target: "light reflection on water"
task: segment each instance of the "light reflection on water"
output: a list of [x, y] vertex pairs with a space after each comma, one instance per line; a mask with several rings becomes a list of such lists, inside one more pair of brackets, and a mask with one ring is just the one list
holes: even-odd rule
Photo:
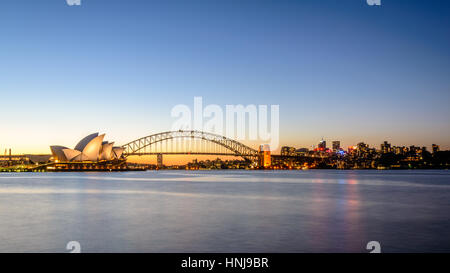
[[306, 171], [175, 171], [106, 173], [0, 173], [0, 252], [65, 252], [65, 243], [75, 240], [81, 242], [82, 252], [368, 252], [365, 248], [368, 241], [380, 241], [383, 252], [415, 252], [450, 251], [450, 177], [448, 171], [351, 171], [312, 170]]

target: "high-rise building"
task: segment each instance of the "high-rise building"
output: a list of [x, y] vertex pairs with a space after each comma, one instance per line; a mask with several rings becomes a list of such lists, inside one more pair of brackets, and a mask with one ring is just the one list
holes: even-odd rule
[[392, 147], [392, 149], [395, 154], [400, 154], [398, 155], [406, 153], [408, 149], [403, 146], [399, 147], [401, 146], [396, 146]]
[[259, 148], [259, 166], [262, 167], [266, 168], [271, 166], [271, 155], [270, 148], [269, 144], [261, 144]]
[[332, 148], [334, 152], [338, 152], [340, 149], [340, 141], [333, 141], [332, 144]]
[[358, 156], [362, 157], [366, 157], [370, 152], [370, 150], [369, 145], [364, 143], [365, 142], [361, 142], [357, 144], [357, 152]]
[[435, 153], [439, 152], [440, 148], [439, 145], [435, 144], [432, 144], [432, 152]]
[[381, 152], [383, 153], [387, 153], [391, 152], [391, 144], [386, 141], [385, 140], [383, 144], [381, 144]]
[[326, 141], [322, 139], [319, 143], [318, 146], [318, 150], [321, 151], [325, 151], [326, 149]]

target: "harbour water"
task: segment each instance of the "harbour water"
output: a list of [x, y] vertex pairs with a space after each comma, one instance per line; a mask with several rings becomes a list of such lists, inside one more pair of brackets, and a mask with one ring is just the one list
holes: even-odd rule
[[352, 171], [320, 170], [298, 171], [163, 171], [104, 173], [0, 173], [0, 252], [68, 252], [65, 245], [70, 241], [79, 241], [82, 252], [369, 252], [366, 248], [368, 241], [379, 241], [382, 252], [450, 252], [450, 172], [446, 170]]

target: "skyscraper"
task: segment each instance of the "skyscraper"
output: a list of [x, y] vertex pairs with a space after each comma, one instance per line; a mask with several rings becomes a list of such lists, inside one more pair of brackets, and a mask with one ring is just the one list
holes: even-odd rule
[[319, 143], [318, 145], [318, 149], [321, 151], [325, 151], [326, 149], [326, 141], [322, 139]]
[[382, 153], [387, 153], [391, 152], [391, 144], [386, 141], [384, 141], [383, 145], [382, 143], [380, 149]]
[[340, 150], [340, 141], [333, 141], [332, 144], [332, 148], [334, 152], [336, 152]]

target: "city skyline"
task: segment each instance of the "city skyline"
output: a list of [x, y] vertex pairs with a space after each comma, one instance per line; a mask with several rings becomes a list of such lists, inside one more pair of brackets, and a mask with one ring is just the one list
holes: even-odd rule
[[[226, 136], [194, 130], [178, 130], [169, 132], [162, 132], [141, 138], [121, 146], [114, 146], [115, 142], [105, 141], [105, 134], [92, 133], [82, 138], [73, 149], [65, 146], [57, 145], [50, 145], [51, 155], [22, 154], [13, 154], [11, 150], [5, 150], [5, 155], [0, 155], [1, 165], [1, 171], [39, 171], [82, 171], [95, 170], [112, 171], [156, 169], [163, 169], [169, 166], [184, 169], [194, 170], [199, 169], [288, 169], [286, 170], [315, 168], [324, 169], [413, 169], [448, 168], [449, 156], [450, 151], [441, 151], [439, 144], [432, 144], [431, 152], [426, 147], [410, 146], [397, 146], [385, 141], [378, 148], [372, 147], [363, 142], [346, 149], [340, 146], [340, 141], [333, 141], [331, 148], [323, 138], [313, 149], [282, 146], [280, 153], [276, 153], [268, 144], [261, 144], [257, 150]], [[168, 164], [162, 158], [167, 156], [172, 157]], [[178, 161], [174, 161], [173, 155], [178, 155]], [[190, 156], [196, 158], [192, 161], [188, 160]], [[180, 162], [180, 156], [184, 158], [184, 162]], [[156, 155], [156, 162], [152, 160]]]
[[[348, 146], [342, 146], [341, 141], [337, 140], [332, 141], [331, 143], [322, 138], [317, 144], [310, 147], [294, 147], [285, 145], [281, 145], [277, 150], [271, 150], [269, 144], [260, 144], [258, 149], [263, 149], [274, 155], [292, 155], [308, 153], [314, 153], [318, 155], [347, 154], [351, 154], [356, 150], [364, 149], [383, 154], [385, 153], [402, 154], [411, 152], [415, 154], [417, 149], [418, 153], [426, 152], [433, 154], [438, 151], [449, 151], [446, 149], [442, 149], [440, 144], [433, 143], [430, 147], [426, 146], [395, 144], [385, 141], [378, 145], [371, 145], [360, 141], [356, 144]], [[71, 158], [80, 157], [82, 153], [81, 142], [85, 146], [91, 139], [99, 139], [97, 142], [112, 149], [114, 142], [109, 143], [106, 141], [102, 143], [101, 142], [105, 134], [99, 135], [99, 133], [91, 133], [75, 146], [74, 150], [64, 146], [56, 145], [49, 145], [51, 153], [45, 152], [38, 155], [53, 155], [52, 159], [58, 161], [59, 157], [64, 157], [63, 161], [67, 161], [67, 155]], [[235, 160], [243, 156], [231, 155], [213, 155], [190, 153], [182, 147], [181, 151], [185, 150], [187, 154], [170, 154], [170, 152], [175, 146], [171, 148], [166, 147], [160, 151], [165, 155], [165, 162], [169, 165], [183, 165], [193, 161], [191, 159], [200, 160], [212, 160], [216, 159], [229, 160]], [[154, 150], [152, 155], [138, 155], [128, 156], [128, 161], [132, 163], [159, 164], [160, 157], [155, 157], [158, 151]], [[3, 154], [7, 159], [9, 155], [34, 155], [31, 153], [14, 153], [11, 148], [5, 148]], [[193, 143], [190, 152], [199, 152]], [[114, 149], [124, 150], [123, 146], [116, 146]], [[243, 141], [241, 143], [246, 145], [249, 141]], [[207, 132], [196, 131], [203, 134]], [[195, 131], [183, 131], [186, 132], [197, 132]], [[94, 158], [96, 154], [90, 156]], [[179, 144], [175, 144], [177, 148]], [[159, 133], [164, 135], [164, 132]], [[252, 149], [254, 147], [248, 146]]]
[[[2, 132], [0, 136], [0, 152], [10, 148], [16, 153], [49, 153], [49, 144], [69, 145], [91, 132], [100, 131], [108, 133], [118, 144], [124, 144], [138, 137], [169, 130], [173, 120], [169, 111], [177, 104], [192, 104], [193, 96], [202, 96], [207, 104], [280, 104], [280, 146], [311, 147], [323, 138], [329, 143], [339, 139], [343, 148], [363, 142], [377, 148], [384, 140], [398, 146], [426, 146], [430, 151], [432, 143], [439, 144], [442, 150], [450, 149], [449, 103], [450, 45], [447, 13], [450, 7], [447, 2], [400, 1], [371, 7], [363, 1], [342, 2], [328, 1], [284, 1], [280, 4], [269, 1], [239, 1], [226, 1], [212, 4], [207, 1], [173, 1], [169, 3], [146, 1], [83, 1], [82, 6], [69, 6], [63, 1], [5, 1], [0, 12], [1, 33], [5, 38], [0, 45], [0, 89], [2, 93]], [[260, 144], [255, 142], [250, 145], [255, 148]]]

